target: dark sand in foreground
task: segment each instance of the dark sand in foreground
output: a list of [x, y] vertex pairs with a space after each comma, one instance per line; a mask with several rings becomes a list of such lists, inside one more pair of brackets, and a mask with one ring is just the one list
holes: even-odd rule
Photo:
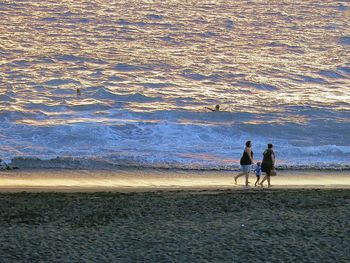
[[259, 191], [194, 191], [119, 193], [4, 193], [0, 194], [0, 254], [1, 262], [350, 262], [350, 191], [342, 189], [325, 190], [307, 189], [280, 189]]
[[[187, 262], [350, 262], [350, 172], [280, 172], [279, 176], [272, 178], [273, 189], [251, 187], [246, 189], [242, 186], [243, 178], [235, 186], [232, 177], [234, 172], [194, 172], [143, 170], [105, 171], [47, 170], [39, 171], [9, 171], [0, 174], [0, 262]], [[252, 183], [256, 176], [251, 176]]]

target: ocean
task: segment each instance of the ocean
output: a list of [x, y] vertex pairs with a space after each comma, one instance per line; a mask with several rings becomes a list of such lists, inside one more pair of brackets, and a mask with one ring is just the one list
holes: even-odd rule
[[[252, 141], [255, 160], [260, 161], [267, 143], [273, 143], [278, 167], [285, 169], [350, 169], [350, 1], [321, 0], [315, 1], [180, 1], [176, 0], [64, 1], [8, 1], [0, 1], [0, 158], [20, 166], [66, 168], [111, 168], [119, 166], [225, 170], [238, 168], [246, 139]], [[205, 107], [214, 108], [219, 103], [220, 112], [212, 112]]]

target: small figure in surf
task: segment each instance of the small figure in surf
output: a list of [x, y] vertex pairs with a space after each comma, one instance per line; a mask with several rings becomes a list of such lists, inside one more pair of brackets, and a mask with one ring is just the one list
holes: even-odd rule
[[81, 95], [81, 91], [78, 87], [76, 90], [76, 92], [78, 96]]
[[237, 179], [242, 176], [245, 175], [245, 186], [247, 187], [249, 183], [249, 173], [251, 169], [251, 165], [253, 164], [253, 153], [252, 148], [251, 150], [252, 145], [251, 141], [247, 141], [245, 144], [246, 146], [244, 150], [243, 154], [240, 160], [240, 164], [241, 166], [242, 172], [237, 175], [234, 177], [235, 183], [236, 185], [237, 183]]
[[268, 144], [268, 148], [264, 151], [263, 155], [263, 159], [261, 167], [263, 173], [264, 172], [266, 174], [265, 176], [259, 185], [262, 187], [263, 187], [263, 183], [267, 180], [268, 184], [268, 187], [271, 187], [270, 181], [271, 171], [274, 170], [275, 164], [275, 154], [273, 150], [272, 151], [273, 146], [272, 144]]
[[220, 111], [220, 106], [218, 103], [215, 107], [215, 108], [204, 107], [207, 109], [214, 112]]
[[259, 183], [262, 172], [261, 167], [261, 162], [257, 162], [257, 164], [255, 170], [254, 169], [256, 176], [256, 181], [254, 185], [257, 186], [258, 182]]

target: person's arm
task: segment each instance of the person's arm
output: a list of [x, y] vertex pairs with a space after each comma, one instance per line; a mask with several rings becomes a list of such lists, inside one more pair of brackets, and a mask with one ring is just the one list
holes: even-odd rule
[[275, 155], [273, 151], [271, 155], [272, 165], [275, 166]]
[[217, 111], [214, 109], [212, 109], [208, 107], [204, 107], [207, 109], [211, 111]]

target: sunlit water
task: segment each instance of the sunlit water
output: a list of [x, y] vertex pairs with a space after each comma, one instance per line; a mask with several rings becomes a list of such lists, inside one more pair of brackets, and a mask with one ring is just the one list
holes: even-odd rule
[[[0, 1], [0, 158], [9, 160], [15, 157], [36, 157], [42, 159], [61, 157], [56, 163], [69, 166], [79, 157], [79, 166], [113, 164], [192, 168], [209, 168], [222, 169], [236, 167], [246, 140], [252, 140], [255, 159], [259, 160], [267, 142], [274, 145], [279, 165], [306, 167], [350, 167], [350, 1], [342, 1], [169, 1], [40, 1]], [[223, 112], [212, 112], [204, 108], [220, 104]], [[77, 95], [76, 88], [81, 89], [81, 95]], [[35, 165], [40, 166], [40, 162], [31, 160]]]

